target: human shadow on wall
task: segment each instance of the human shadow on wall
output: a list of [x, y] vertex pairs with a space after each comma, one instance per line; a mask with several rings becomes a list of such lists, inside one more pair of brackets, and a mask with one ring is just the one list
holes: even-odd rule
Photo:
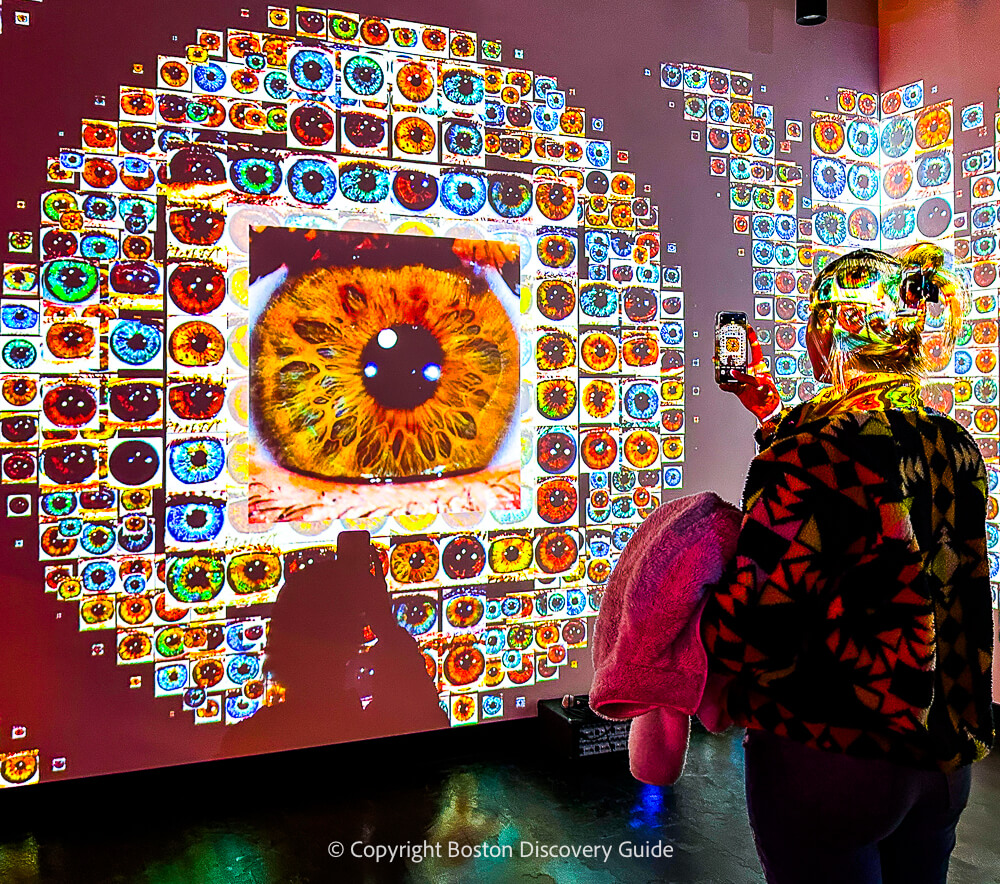
[[285, 691], [283, 702], [262, 709], [247, 721], [228, 727], [222, 748], [227, 755], [357, 740], [443, 728], [449, 724], [416, 642], [395, 618], [379, 561], [366, 531], [340, 533], [335, 557], [326, 550], [304, 550], [286, 558], [286, 579], [272, 610], [264, 666]]

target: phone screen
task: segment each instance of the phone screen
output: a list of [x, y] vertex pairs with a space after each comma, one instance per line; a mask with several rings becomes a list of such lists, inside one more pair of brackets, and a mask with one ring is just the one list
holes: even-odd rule
[[715, 359], [716, 381], [720, 383], [735, 381], [734, 371], [746, 373], [748, 369], [748, 355], [747, 314], [742, 312], [719, 312], [716, 317], [715, 340]]

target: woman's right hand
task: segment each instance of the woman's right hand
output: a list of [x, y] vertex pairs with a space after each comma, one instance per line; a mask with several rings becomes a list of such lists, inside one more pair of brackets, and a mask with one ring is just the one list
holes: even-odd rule
[[781, 409], [781, 402], [775, 382], [764, 361], [762, 349], [752, 326], [747, 325], [747, 332], [750, 351], [749, 373], [733, 372], [737, 379], [736, 383], [725, 383], [719, 385], [722, 390], [736, 394], [742, 404], [762, 423]]

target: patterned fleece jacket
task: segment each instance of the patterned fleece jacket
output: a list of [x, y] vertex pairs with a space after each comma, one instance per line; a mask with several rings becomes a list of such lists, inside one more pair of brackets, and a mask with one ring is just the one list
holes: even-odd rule
[[732, 677], [725, 704], [736, 724], [766, 730], [818, 749], [948, 771], [984, 758], [994, 741], [991, 695], [992, 617], [985, 530], [986, 478], [982, 457], [972, 437], [955, 420], [922, 406], [917, 383], [903, 376], [859, 377], [842, 396], [829, 390], [784, 414], [748, 472], [736, 558], [702, 614], [701, 631], [712, 671]]

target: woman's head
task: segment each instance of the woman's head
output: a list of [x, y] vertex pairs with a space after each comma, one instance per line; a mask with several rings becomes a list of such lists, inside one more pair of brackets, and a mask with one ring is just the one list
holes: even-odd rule
[[917, 243], [895, 256], [866, 248], [845, 254], [826, 264], [817, 274], [810, 292], [810, 316], [807, 335], [809, 353], [817, 379], [843, 387], [851, 373], [898, 373], [920, 376], [946, 367], [968, 308], [968, 293], [962, 272], [955, 267], [950, 255], [931, 243]]

